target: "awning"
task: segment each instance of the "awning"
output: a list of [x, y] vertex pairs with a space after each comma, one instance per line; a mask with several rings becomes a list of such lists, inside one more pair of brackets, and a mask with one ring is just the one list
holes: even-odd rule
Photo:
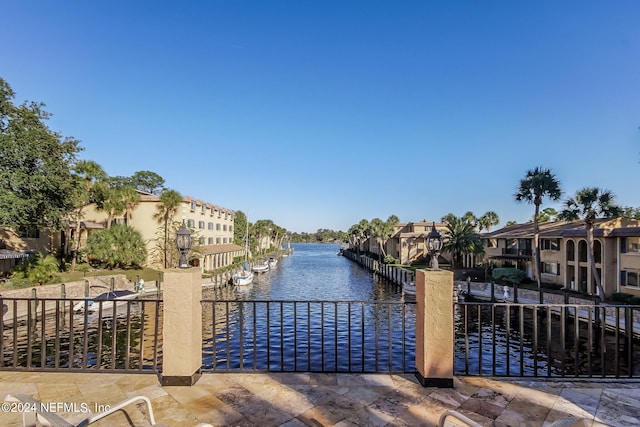
[[6, 249], [0, 249], [0, 259], [17, 259], [26, 258], [30, 255], [29, 254]]

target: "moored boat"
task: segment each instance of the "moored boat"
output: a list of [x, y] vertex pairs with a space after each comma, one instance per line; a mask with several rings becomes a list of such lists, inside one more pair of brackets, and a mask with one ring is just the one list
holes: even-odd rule
[[238, 273], [233, 276], [233, 283], [237, 286], [246, 286], [252, 283], [253, 281], [254, 275], [251, 271], [243, 270], [242, 272]]
[[269, 265], [267, 261], [265, 260], [257, 260], [255, 264], [252, 267], [252, 271], [255, 273], [264, 273], [269, 271]]
[[416, 294], [416, 286], [414, 281], [405, 281], [403, 284], [403, 290], [404, 294], [411, 296], [415, 296]]
[[127, 290], [115, 290], [113, 291], [106, 292], [94, 297], [89, 297], [75, 304], [73, 308], [74, 312], [82, 312], [86, 311], [92, 313], [99, 311], [101, 306], [103, 313], [112, 309], [114, 305], [126, 305], [126, 301], [137, 299], [140, 293]]

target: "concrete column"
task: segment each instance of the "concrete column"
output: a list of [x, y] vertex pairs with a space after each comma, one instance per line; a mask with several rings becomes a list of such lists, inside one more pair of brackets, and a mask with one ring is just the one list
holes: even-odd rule
[[445, 270], [416, 270], [416, 300], [417, 304], [416, 323], [416, 376], [424, 387], [453, 387], [454, 357], [454, 311], [453, 294], [454, 290], [453, 273]]
[[189, 268], [187, 269], [173, 269], [164, 271], [163, 296], [163, 366], [160, 380], [163, 386], [178, 385], [194, 385], [201, 375], [202, 359], [202, 281], [200, 268]]

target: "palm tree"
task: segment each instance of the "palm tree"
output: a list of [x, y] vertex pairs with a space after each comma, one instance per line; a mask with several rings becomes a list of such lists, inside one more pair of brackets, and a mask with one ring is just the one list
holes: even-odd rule
[[130, 178], [115, 177], [107, 179], [109, 181], [101, 185], [101, 198], [96, 205], [98, 209], [107, 212], [107, 228], [111, 227], [114, 217], [124, 214], [125, 224], [128, 224], [132, 216], [131, 212], [140, 201], [140, 195], [134, 187]]
[[539, 222], [550, 222], [555, 221], [558, 216], [558, 212], [554, 208], [550, 207], [548, 207], [544, 209], [539, 213]]
[[555, 201], [559, 200], [562, 194], [559, 182], [550, 169], [536, 168], [528, 171], [525, 177], [520, 181], [520, 185], [517, 192], [514, 196], [516, 201], [521, 202], [523, 201], [534, 204], [535, 208], [533, 219], [534, 227], [534, 273], [536, 277], [541, 303], [543, 299], [541, 288], [540, 265], [539, 232], [539, 216], [540, 206], [545, 197]]
[[356, 251], [359, 256], [360, 254], [360, 248], [363, 238], [366, 234], [369, 227], [369, 223], [367, 219], [362, 219], [359, 223], [352, 226], [349, 230], [349, 235], [352, 236], [354, 243], [356, 245]]
[[443, 251], [450, 253], [452, 256], [453, 268], [461, 267], [463, 254], [478, 254], [483, 252], [482, 242], [480, 236], [476, 233], [474, 225], [468, 217], [463, 217], [447, 216], [447, 230], [444, 237]]
[[478, 231], [486, 230], [489, 231], [491, 227], [495, 226], [495, 225], [499, 224], [499, 218], [496, 212], [492, 211], [488, 211], [478, 219], [477, 224], [478, 222]]
[[595, 262], [593, 249], [594, 243], [594, 227], [595, 219], [599, 217], [604, 218], [613, 218], [619, 216], [623, 210], [620, 207], [614, 204], [614, 194], [608, 190], [603, 190], [596, 187], [585, 187], [577, 192], [574, 196], [566, 200], [565, 207], [559, 214], [559, 218], [563, 220], [572, 220], [583, 219], [584, 221], [587, 234], [587, 249], [588, 261], [592, 269], [597, 288], [601, 298], [605, 300], [605, 294], [601, 283], [601, 279], [596, 267]]
[[77, 162], [74, 168], [75, 175], [81, 180], [78, 186], [76, 205], [73, 215], [75, 218], [75, 230], [73, 256], [70, 270], [74, 272], [80, 246], [80, 231], [81, 221], [84, 216], [84, 207], [92, 201], [92, 190], [96, 182], [107, 178], [107, 175], [100, 165], [93, 161], [88, 161], [82, 160]]
[[467, 211], [462, 217], [462, 219], [470, 223], [474, 229], [478, 228], [479, 224], [479, 218], [471, 211]]
[[171, 221], [182, 203], [183, 199], [181, 195], [177, 191], [169, 189], [164, 189], [160, 195], [156, 213], [153, 218], [162, 223], [163, 225], [163, 239], [164, 243], [162, 251], [163, 251], [163, 260], [164, 268], [168, 268], [169, 233]]

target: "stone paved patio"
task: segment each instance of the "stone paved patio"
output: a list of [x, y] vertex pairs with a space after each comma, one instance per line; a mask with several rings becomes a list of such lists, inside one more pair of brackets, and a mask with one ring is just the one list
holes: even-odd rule
[[[112, 405], [138, 393], [150, 398], [158, 423], [179, 427], [193, 427], [200, 423], [208, 423], [215, 426], [340, 426], [435, 426], [444, 410], [453, 409], [486, 426], [547, 426], [556, 421], [567, 417], [588, 418], [596, 426], [640, 426], [640, 381], [586, 381], [500, 380], [472, 377], [456, 378], [454, 389], [423, 388], [412, 375], [312, 374], [289, 373], [265, 374], [206, 374], [192, 387], [161, 387], [156, 376], [147, 374], [116, 374], [0, 372], [0, 394], [20, 393], [29, 395], [43, 402], [86, 403], [91, 409], [98, 405]], [[143, 407], [135, 405], [96, 424], [102, 426], [149, 426]], [[0, 425], [7, 426], [21, 425], [21, 414], [3, 411], [0, 415]], [[70, 412], [58, 414], [71, 421], [81, 420], [86, 414]]]

